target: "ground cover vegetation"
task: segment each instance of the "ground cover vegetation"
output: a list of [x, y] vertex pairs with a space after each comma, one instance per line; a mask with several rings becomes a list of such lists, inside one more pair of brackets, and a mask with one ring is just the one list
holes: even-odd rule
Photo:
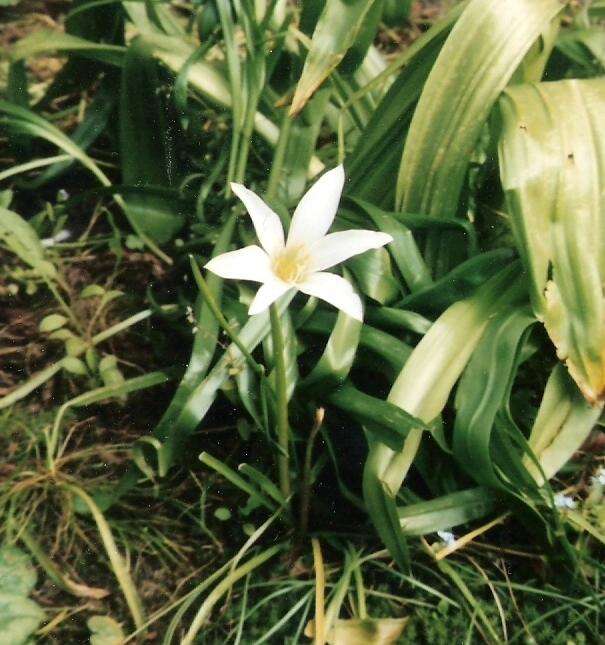
[[601, 0], [468, 0], [461, 2], [346, 0], [0, 1], [0, 445], [0, 643], [336, 643], [603, 643], [605, 515], [602, 414], [605, 397], [605, 3]]

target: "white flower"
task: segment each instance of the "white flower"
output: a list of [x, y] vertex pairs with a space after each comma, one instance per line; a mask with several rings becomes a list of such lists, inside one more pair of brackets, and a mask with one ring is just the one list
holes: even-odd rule
[[595, 474], [591, 479], [591, 480], [594, 485], [598, 485], [605, 486], [605, 467], [600, 467]]
[[554, 503], [557, 508], [564, 509], [573, 509], [577, 507], [577, 502], [570, 496], [565, 495], [562, 493], [557, 493], [554, 497]]
[[437, 531], [438, 536], [447, 547], [452, 546], [456, 540], [455, 535], [449, 531], [445, 531]]
[[57, 234], [50, 238], [45, 238], [40, 240], [43, 247], [47, 248], [52, 247], [61, 242], [65, 241], [71, 237], [72, 233], [66, 229], [61, 229]]
[[248, 280], [262, 283], [248, 310], [251, 315], [260, 313], [291, 288], [324, 300], [356, 319], [362, 320], [362, 304], [359, 296], [348, 281], [338, 275], [324, 270], [368, 250], [382, 247], [393, 239], [389, 234], [366, 230], [351, 230], [327, 234], [336, 214], [344, 182], [344, 168], [340, 165], [322, 176], [302, 198], [294, 212], [286, 241], [282, 225], [278, 216], [260, 197], [240, 184], [231, 183], [233, 191], [243, 202], [251, 218], [261, 246], [253, 245], [217, 256], [205, 265], [208, 270], [224, 278]]

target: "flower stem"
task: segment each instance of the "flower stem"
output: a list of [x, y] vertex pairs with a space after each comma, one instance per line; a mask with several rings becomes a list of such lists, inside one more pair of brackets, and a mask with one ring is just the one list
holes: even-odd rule
[[278, 445], [280, 449], [277, 459], [280, 489], [285, 499], [289, 498], [291, 491], [289, 467], [289, 428], [286, 371], [284, 355], [284, 340], [279, 312], [273, 303], [270, 308], [270, 315], [275, 367], [276, 413]]

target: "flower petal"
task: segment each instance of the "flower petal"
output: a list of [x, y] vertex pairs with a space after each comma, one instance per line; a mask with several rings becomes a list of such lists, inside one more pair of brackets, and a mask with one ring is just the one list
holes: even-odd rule
[[252, 220], [256, 233], [261, 245], [269, 255], [273, 255], [284, 249], [284, 233], [282, 225], [278, 215], [257, 195], [252, 191], [237, 183], [231, 183], [231, 187], [234, 193], [238, 196], [245, 206]]
[[324, 272], [313, 273], [306, 281], [296, 285], [299, 290], [308, 295], [317, 297], [326, 301], [355, 319], [363, 321], [363, 309], [361, 300], [359, 296], [354, 290], [350, 282], [342, 277], [332, 273]]
[[313, 271], [319, 271], [333, 266], [367, 250], [379, 248], [393, 241], [392, 235], [369, 230], [348, 230], [327, 235], [313, 244], [309, 249], [311, 257], [311, 266]]
[[206, 269], [224, 278], [233, 279], [239, 279], [260, 282], [264, 282], [275, 279], [271, 270], [271, 262], [269, 257], [265, 251], [258, 246], [252, 245], [237, 250], [221, 254], [210, 260], [205, 266]]
[[254, 298], [249, 308], [248, 314], [254, 315], [264, 311], [276, 300], [292, 287], [281, 280], [274, 279], [261, 285]]
[[287, 245], [291, 247], [303, 244], [309, 245], [323, 237], [331, 226], [337, 211], [345, 179], [344, 166], [340, 165], [325, 173], [306, 193], [301, 199], [293, 215], [288, 236]]

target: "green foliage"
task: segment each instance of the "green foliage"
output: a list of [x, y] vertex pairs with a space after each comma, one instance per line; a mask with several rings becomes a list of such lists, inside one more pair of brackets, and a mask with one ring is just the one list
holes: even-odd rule
[[34, 601], [30, 600], [28, 596], [36, 584], [37, 575], [29, 557], [17, 548], [9, 545], [4, 545], [0, 550], [0, 636], [4, 642], [16, 645], [22, 645], [29, 641], [29, 637], [35, 632], [44, 617], [44, 612]]
[[[64, 505], [92, 518], [121, 593], [122, 613], [106, 610], [145, 637], [146, 623], [165, 620], [138, 586], [147, 572], [121, 554], [132, 552], [114, 510], [136, 508], [137, 495], [153, 490], [191, 530], [196, 550], [216, 549], [221, 563], [172, 596], [164, 641], [268, 642], [284, 635], [297, 643], [312, 618], [313, 584], [327, 585], [325, 607], [317, 605], [313, 630], [324, 620], [326, 642], [379, 642], [400, 637], [403, 642], [556, 640], [534, 603], [508, 632], [504, 616], [518, 611], [513, 592], [535, 594], [536, 588], [475, 569], [478, 549], [467, 560], [449, 555], [476, 539], [508, 520], [522, 523], [535, 555], [539, 543], [562, 571], [582, 572], [582, 602], [553, 590], [553, 623], [568, 638], [591, 640], [602, 601], [591, 585], [601, 575], [594, 544], [603, 542], [602, 495], [573, 457], [601, 419], [605, 376], [603, 342], [604, 83], [601, 1], [581, 7], [558, 0], [460, 1], [435, 25], [411, 25], [423, 34], [408, 46], [395, 41], [415, 15], [409, 3], [384, 0], [275, 1], [151, 2], [82, 2], [65, 17], [66, 31], [38, 31], [12, 43], [0, 108], [0, 125], [11, 162], [0, 173], [0, 244], [4, 253], [0, 297], [11, 307], [35, 311], [36, 372], [9, 348], [5, 375], [30, 374], [0, 397], [3, 410], [46, 385], [44, 403], [53, 398], [53, 416], [31, 444], [35, 457], [21, 486], [60, 491]], [[291, 211], [312, 180], [342, 162], [348, 182], [332, 230], [369, 229], [390, 234], [393, 243], [348, 260], [342, 272], [364, 301], [364, 322], [326, 309], [324, 302], [287, 292], [267, 314], [246, 315], [253, 293], [247, 281], [224, 283], [202, 268], [210, 258], [257, 242], [248, 219], [232, 196], [232, 181], [261, 192], [287, 230]], [[131, 405], [139, 397], [151, 404], [153, 420], [117, 439], [89, 435], [72, 449], [71, 415], [108, 409], [128, 426], [137, 415]], [[0, 592], [12, 630], [19, 612], [26, 616], [20, 641], [24, 643], [43, 617], [28, 595], [34, 583], [27, 560], [3, 549], [27, 575], [3, 590], [6, 563], [0, 560]], [[54, 509], [8, 489], [1, 506], [14, 522], [28, 516], [48, 527]], [[97, 440], [119, 441], [121, 479], [102, 479], [88, 460]], [[280, 572], [275, 555], [291, 551], [306, 578], [253, 583], [265, 562]], [[135, 638], [107, 615], [90, 618], [91, 644]], [[368, 545], [376, 533], [398, 566], [395, 570], [357, 552], [350, 543]], [[51, 54], [66, 58], [65, 67], [47, 84], [35, 77], [35, 59]], [[339, 566], [311, 570], [306, 545], [313, 534]], [[557, 505], [558, 474], [575, 496], [576, 508]], [[429, 536], [453, 529], [466, 537], [449, 548]], [[416, 593], [414, 611], [401, 612], [395, 601], [410, 589]], [[233, 600], [212, 625], [213, 610], [226, 594]], [[157, 398], [155, 388], [173, 381], [175, 386]], [[61, 524], [52, 533], [75, 536]], [[232, 558], [234, 541], [246, 540]], [[385, 43], [399, 51], [385, 57]]]
[[91, 633], [90, 640], [90, 645], [120, 645], [125, 637], [125, 635], [120, 625], [115, 620], [108, 616], [93, 616], [86, 622]]

